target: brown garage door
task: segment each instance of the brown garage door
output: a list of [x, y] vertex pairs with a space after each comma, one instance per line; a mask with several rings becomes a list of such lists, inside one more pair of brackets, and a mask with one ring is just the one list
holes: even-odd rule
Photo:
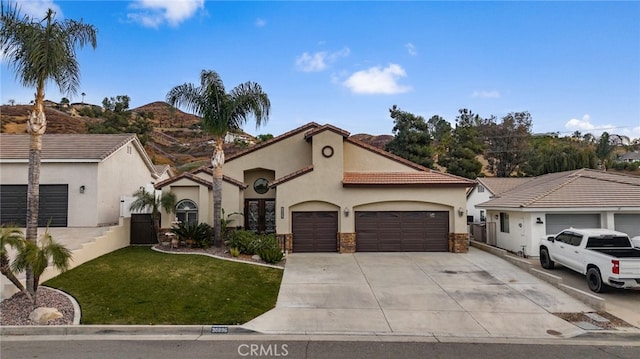
[[338, 212], [328, 211], [319, 211], [315, 212], [292, 212], [293, 252], [337, 252]]
[[376, 211], [355, 211], [356, 237], [356, 251], [363, 252], [444, 252], [448, 251], [449, 215], [448, 211]]

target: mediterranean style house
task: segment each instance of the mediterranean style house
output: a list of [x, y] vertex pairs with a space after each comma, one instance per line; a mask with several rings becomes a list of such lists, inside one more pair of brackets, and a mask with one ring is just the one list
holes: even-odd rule
[[[305, 125], [229, 157], [223, 167], [224, 174], [222, 204], [229, 225], [266, 233], [275, 233], [283, 242], [287, 251], [299, 252], [412, 251], [443, 251], [468, 252], [468, 238], [465, 213], [467, 188], [474, 187], [475, 181], [434, 171], [349, 137], [349, 133], [333, 126], [310, 123]], [[212, 223], [212, 171], [207, 167], [156, 183], [156, 189], [175, 193], [178, 200], [175, 216], [163, 213], [162, 226], [167, 229], [175, 220]]]
[[[42, 145], [40, 179], [39, 226], [64, 227], [93, 227], [117, 224], [123, 211], [122, 197], [131, 195], [141, 187], [147, 186], [170, 177], [172, 173], [168, 166], [154, 166], [135, 134], [44, 134]], [[0, 134], [0, 223], [5, 224], [11, 223], [24, 227], [26, 220], [26, 201], [28, 177], [29, 151], [30, 135]]]

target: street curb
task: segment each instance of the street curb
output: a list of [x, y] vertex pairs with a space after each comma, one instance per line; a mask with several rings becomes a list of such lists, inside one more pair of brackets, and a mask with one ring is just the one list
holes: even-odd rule
[[497, 256], [515, 265], [540, 279], [544, 280], [562, 291], [588, 305], [598, 311], [606, 311], [606, 303], [604, 298], [583, 291], [564, 284], [561, 277], [551, 274], [545, 272], [533, 267], [533, 265], [524, 259], [508, 255], [506, 250], [504, 250], [479, 242], [471, 240], [470, 245], [474, 247]]
[[237, 325], [228, 326], [220, 325], [189, 325], [183, 326], [165, 325], [67, 325], [65, 326], [6, 326], [0, 327], [0, 336], [55, 336], [78, 335], [165, 335], [179, 336], [183, 335], [200, 336], [209, 334], [214, 335], [237, 334], [257, 334], [255, 332]]

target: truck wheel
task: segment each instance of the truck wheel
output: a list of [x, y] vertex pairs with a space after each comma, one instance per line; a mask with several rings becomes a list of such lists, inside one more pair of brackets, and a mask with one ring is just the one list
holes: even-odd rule
[[586, 275], [586, 279], [589, 287], [593, 292], [600, 293], [605, 291], [607, 287], [603, 282], [600, 272], [596, 267], [592, 267], [588, 269]]
[[546, 248], [541, 248], [540, 251], [540, 262], [542, 267], [546, 269], [554, 269], [555, 265], [554, 261], [552, 261]]

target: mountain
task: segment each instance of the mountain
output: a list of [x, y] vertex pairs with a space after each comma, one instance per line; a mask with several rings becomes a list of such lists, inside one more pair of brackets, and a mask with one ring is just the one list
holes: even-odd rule
[[[145, 148], [154, 163], [172, 165], [178, 172], [186, 171], [209, 164], [213, 149], [212, 136], [202, 131], [199, 126], [200, 118], [177, 109], [173, 109], [165, 102], [157, 101], [132, 109], [131, 112], [144, 115], [149, 121], [153, 128], [149, 139], [145, 144]], [[46, 101], [45, 111], [48, 125], [47, 132], [52, 134], [67, 133], [89, 133], [88, 124], [97, 124], [103, 119], [78, 115], [83, 107], [102, 108], [96, 105], [75, 103], [68, 106], [63, 106], [54, 102]], [[26, 133], [26, 123], [28, 116], [32, 109], [32, 105], [2, 105], [0, 111], [1, 133]], [[229, 156], [250, 146], [257, 141], [248, 134], [241, 134], [242, 139], [224, 145], [225, 155]], [[352, 137], [371, 145], [382, 149], [394, 137], [389, 135], [375, 136], [364, 134], [357, 134]]]

